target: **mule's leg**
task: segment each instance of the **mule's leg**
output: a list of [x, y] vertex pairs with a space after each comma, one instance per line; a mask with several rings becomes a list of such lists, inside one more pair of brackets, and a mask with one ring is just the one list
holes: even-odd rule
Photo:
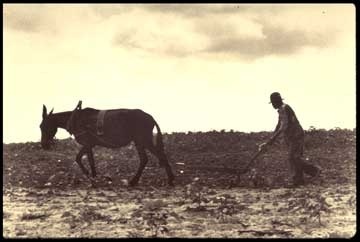
[[168, 178], [168, 184], [171, 186], [173, 186], [174, 175], [165, 153], [163, 147], [156, 147], [151, 143], [152, 144], [147, 147], [150, 152], [156, 156], [159, 160], [160, 166], [165, 168]]
[[92, 177], [96, 177], [96, 173], [95, 164], [94, 160], [93, 155], [92, 147], [88, 147], [87, 151], [88, 159], [90, 165], [92, 176]]
[[81, 161], [82, 157], [86, 152], [87, 154], [87, 147], [83, 146], [85, 147], [82, 147], [76, 157], [76, 161], [83, 172], [87, 177], [89, 176], [89, 172], [87, 170], [83, 165]]
[[138, 144], [135, 144], [140, 160], [140, 166], [139, 164], [138, 170], [136, 174], [132, 179], [130, 182], [130, 186], [134, 186], [138, 184], [139, 179], [148, 161], [148, 156], [147, 158], [146, 152], [143, 146]]

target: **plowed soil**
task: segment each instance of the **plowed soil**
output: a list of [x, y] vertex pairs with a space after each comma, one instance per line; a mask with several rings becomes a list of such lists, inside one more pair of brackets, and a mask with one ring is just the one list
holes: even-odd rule
[[[243, 168], [256, 152], [258, 144], [265, 142], [271, 133], [266, 132], [252, 133], [232, 132], [180, 133], [164, 134], [165, 149], [170, 163], [176, 176], [175, 187], [168, 187], [166, 181], [166, 172], [158, 165], [158, 161], [149, 153], [149, 162], [137, 187], [131, 188], [126, 185], [135, 173], [139, 163], [138, 155], [133, 145], [118, 149], [94, 148], [94, 154], [98, 176], [93, 182], [84, 176], [75, 161], [75, 157], [80, 147], [73, 139], [57, 140], [53, 148], [48, 151], [42, 150], [38, 142], [3, 144], [3, 237], [10, 238], [59, 238], [80, 237], [84, 238], [163, 237], [257, 238], [351, 238], [356, 231], [356, 130], [321, 130], [313, 129], [306, 132], [304, 159], [320, 167], [322, 171], [319, 177], [312, 179], [307, 177], [305, 186], [288, 189], [289, 177], [286, 146], [280, 141], [274, 145], [254, 163], [253, 169], [236, 180], [236, 176], [225, 169], [234, 170]], [[87, 158], [83, 157], [83, 163], [88, 167]], [[217, 170], [210, 167], [227, 168]]]

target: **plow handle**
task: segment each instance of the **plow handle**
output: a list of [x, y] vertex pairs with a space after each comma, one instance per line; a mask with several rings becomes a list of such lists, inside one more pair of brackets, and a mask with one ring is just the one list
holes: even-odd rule
[[245, 168], [245, 169], [238, 173], [241, 174], [246, 173], [249, 169], [252, 164], [256, 159], [259, 155], [263, 153], [265, 149], [262, 149], [260, 150], [252, 157], [250, 161]]

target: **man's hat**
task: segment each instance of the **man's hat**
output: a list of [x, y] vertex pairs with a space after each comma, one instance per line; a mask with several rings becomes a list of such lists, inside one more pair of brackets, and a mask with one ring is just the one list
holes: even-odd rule
[[281, 96], [279, 92], [273, 92], [270, 96], [270, 102], [268, 103], [272, 103], [273, 101], [280, 100], [284, 100]]

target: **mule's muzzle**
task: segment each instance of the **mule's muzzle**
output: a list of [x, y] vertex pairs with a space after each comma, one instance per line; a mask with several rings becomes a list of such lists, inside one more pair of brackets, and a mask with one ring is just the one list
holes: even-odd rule
[[53, 146], [55, 145], [55, 140], [54, 138], [50, 139], [44, 139], [46, 138], [42, 139], [41, 140], [41, 146], [44, 150], [48, 150]]
[[49, 150], [51, 147], [52, 146], [55, 144], [54, 140], [50, 140], [50, 141], [41, 142], [41, 145], [44, 150]]
[[41, 147], [45, 150], [49, 150], [50, 148], [50, 143], [41, 143]]

